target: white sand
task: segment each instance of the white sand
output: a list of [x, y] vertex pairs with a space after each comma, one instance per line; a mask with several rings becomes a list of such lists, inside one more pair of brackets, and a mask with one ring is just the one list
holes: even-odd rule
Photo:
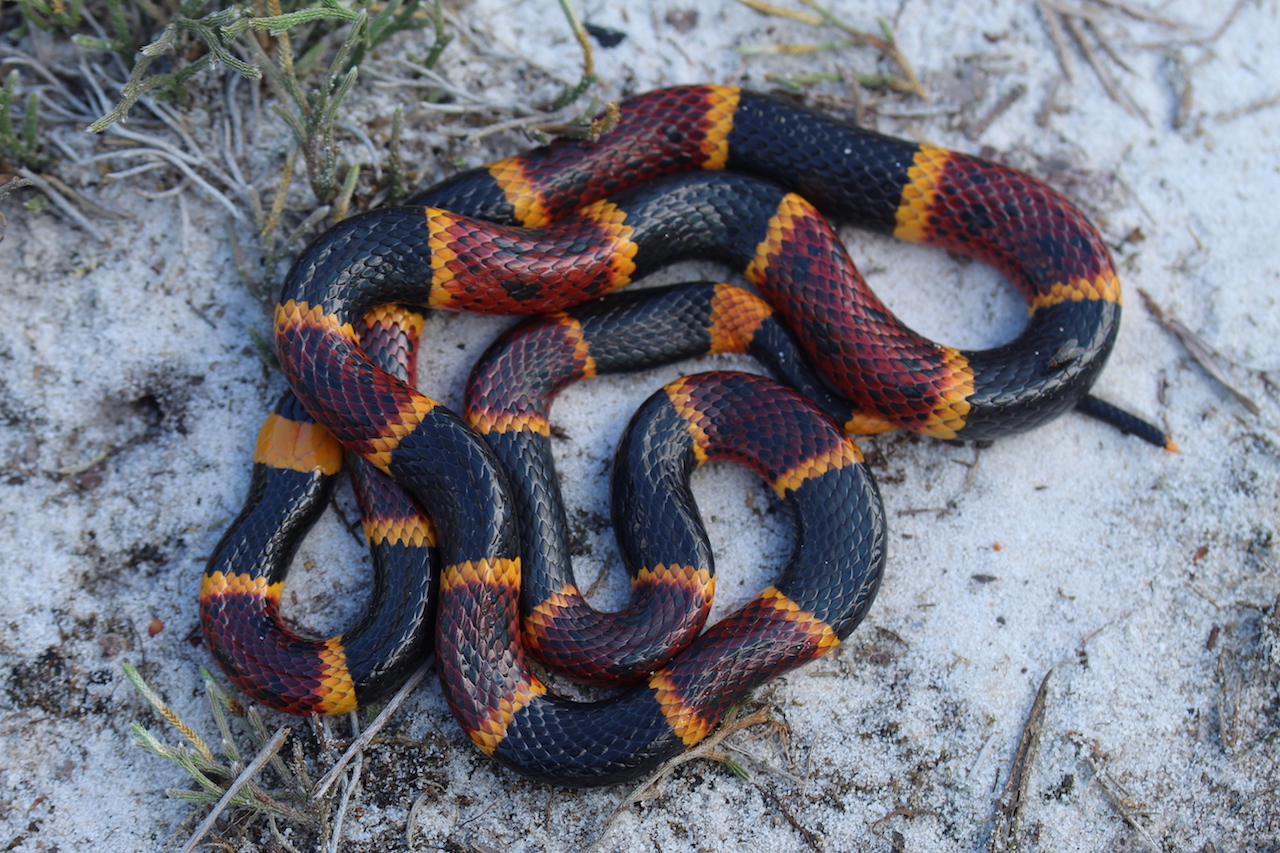
[[[1228, 3], [1173, 0], [1159, 12], [1189, 25], [1185, 34], [1091, 6], [1132, 72], [1109, 66], [1150, 122], [1115, 104], [1073, 46], [1075, 80], [1063, 84], [1046, 128], [1034, 121], [1061, 70], [1036, 3], [849, 0], [839, 12], [864, 29], [886, 13], [936, 100], [887, 102], [878, 129], [994, 156], [1048, 178], [1086, 207], [1116, 251], [1126, 286], [1126, 323], [1096, 393], [1164, 424], [1183, 450], [1169, 455], [1077, 415], [982, 450], [890, 436], [868, 442], [889, 512], [891, 546], [885, 584], [868, 619], [838, 654], [771, 684], [761, 695], [786, 730], [750, 732], [731, 741], [750, 782], [711, 762], [686, 765], [611, 826], [600, 850], [807, 850], [801, 826], [823, 850], [983, 851], [1038, 684], [1053, 671], [1020, 819], [1027, 850], [1275, 850], [1280, 841], [1276, 739], [1280, 732], [1280, 555], [1276, 551], [1280, 260], [1274, 236], [1280, 108], [1236, 111], [1277, 95], [1280, 13], [1275, 2], [1248, 2], [1216, 42], [1197, 44], [1226, 18]], [[177, 743], [122, 677], [121, 663], [137, 665], [187, 720], [216, 741], [197, 668], [213, 665], [198, 637], [196, 593], [204, 560], [245, 497], [253, 435], [284, 384], [254, 353], [250, 334], [268, 335], [268, 313], [237, 276], [228, 231], [252, 248], [254, 236], [199, 192], [151, 202], [118, 185], [93, 191], [131, 220], [96, 220], [103, 243], [51, 215], [31, 215], [10, 199], [8, 237], [0, 246], [0, 297], [10, 319], [0, 333], [0, 558], [3, 562], [0, 848], [22, 851], [159, 850], [192, 809], [163, 791], [189, 785], [180, 770], [132, 746], [129, 726], [137, 720]], [[412, 849], [564, 851], [589, 845], [627, 789], [571, 793], [529, 783], [495, 767], [466, 744], [432, 681], [412, 696], [391, 728], [402, 740], [372, 748], [340, 850], [387, 850]], [[627, 40], [595, 55], [605, 97], [681, 82], [737, 82], [765, 88], [769, 71], [892, 71], [867, 49], [796, 58], [740, 56], [737, 46], [839, 38], [729, 4], [592, 2], [582, 5], [585, 20], [627, 32]], [[954, 345], [986, 347], [1014, 335], [1023, 312], [1016, 298], [991, 271], [934, 252], [848, 231], [849, 247], [876, 289], [913, 327]], [[569, 500], [590, 547], [578, 570], [588, 583], [614, 554], [608, 528], [597, 531], [613, 444], [635, 404], [678, 373], [739, 362], [714, 361], [573, 389], [554, 412]], [[553, 3], [476, 1], [463, 12], [524, 60], [473, 59], [444, 73], [501, 101], [531, 103], [556, 91], [552, 82], [526, 89], [527, 59], [572, 81], [579, 56]], [[768, 513], [765, 492], [737, 470], [712, 469], [697, 482], [719, 551], [721, 610], [737, 605], [765, 581], [787, 548], [786, 521]], [[338, 631], [359, 603], [364, 554], [331, 513], [301, 550], [307, 566], [287, 595], [292, 614], [312, 631]], [[456, 406], [466, 369], [504, 321], [446, 316], [431, 321], [423, 370], [430, 392]], [[1140, 287], [1220, 351], [1233, 381], [1262, 407], [1254, 417], [1202, 371], [1140, 305]], [[405, 92], [372, 88], [366, 79], [356, 94], [355, 120], [372, 121]], [[451, 147], [469, 165], [526, 146], [518, 137], [494, 137], [495, 147]], [[1018, 84], [1027, 91], [976, 140], [962, 134]], [[410, 145], [444, 145], [424, 110], [410, 110]], [[1174, 129], [1178, 60], [1193, 82], [1186, 125]], [[245, 165], [264, 187], [274, 183], [279, 141]], [[697, 9], [697, 25], [681, 35], [666, 15]], [[686, 267], [665, 280], [729, 274], [716, 268]], [[56, 472], [110, 453], [86, 474]], [[244, 841], [276, 850], [261, 829]], [[443, 169], [423, 159], [424, 180]], [[269, 724], [307, 725], [269, 714]]]

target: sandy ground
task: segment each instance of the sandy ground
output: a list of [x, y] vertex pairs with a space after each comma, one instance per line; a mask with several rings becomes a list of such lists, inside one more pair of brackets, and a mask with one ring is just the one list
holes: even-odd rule
[[[581, 850], [601, 836], [599, 850], [995, 850], [996, 815], [1011, 771], [1026, 775], [1017, 836], [1026, 850], [1280, 851], [1280, 608], [1279, 485], [1280, 268], [1271, 207], [1280, 195], [1279, 4], [1245, 1], [1221, 33], [1228, 3], [1173, 0], [1158, 10], [1185, 30], [1139, 20], [1098, 2], [1087, 11], [1128, 68], [1100, 56], [1134, 104], [1117, 104], [1073, 44], [1067, 81], [1037, 3], [847, 0], [839, 14], [867, 30], [885, 14], [935, 98], [887, 98], [868, 117], [880, 130], [997, 157], [1048, 179], [1088, 210], [1115, 251], [1126, 284], [1126, 323], [1096, 393], [1161, 423], [1183, 450], [1166, 454], [1077, 415], [983, 449], [891, 436], [866, 441], [891, 522], [887, 579], [868, 620], [837, 654], [772, 684], [758, 696], [780, 725], [740, 732], [729, 743], [748, 780], [706, 760], [684, 765], [604, 829], [627, 788], [572, 793], [527, 782], [495, 767], [467, 745], [431, 681], [414, 693], [363, 761], [364, 773], [344, 820], [339, 850]], [[253, 434], [284, 385], [253, 347], [268, 331], [267, 308], [237, 273], [229, 236], [252, 249], [254, 234], [199, 190], [151, 201], [133, 191], [177, 182], [151, 177], [89, 190], [130, 219], [94, 219], [100, 240], [56, 217], [7, 202], [8, 236], [0, 246], [0, 301], [11, 320], [0, 329], [0, 664], [0, 849], [130, 851], [180, 846], [201, 814], [164, 791], [189, 787], [181, 770], [133, 746], [130, 725], [140, 721], [170, 744], [179, 741], [123, 678], [121, 664], [136, 665], [186, 720], [218, 744], [198, 669], [213, 663], [199, 641], [195, 595], [204, 561], [246, 494]], [[800, 57], [742, 56], [742, 46], [839, 39], [839, 33], [765, 17], [732, 3], [591, 1], [580, 7], [585, 20], [626, 33], [620, 45], [595, 50], [603, 98], [681, 82], [731, 82], [767, 88], [769, 73], [892, 71], [867, 48]], [[1021, 303], [990, 270], [934, 252], [848, 231], [851, 252], [888, 304], [920, 331], [965, 348], [998, 344], [1020, 327]], [[578, 52], [551, 2], [474, 2], [457, 12], [462, 25], [487, 31], [451, 47], [442, 73], [495, 101], [532, 104], [577, 77]], [[572, 390], [556, 408], [557, 446], [588, 582], [615, 559], [603, 513], [612, 445], [634, 406], [662, 382], [684, 372], [741, 362], [713, 360]], [[701, 473], [697, 486], [719, 552], [721, 612], [753, 595], [786, 553], [789, 532], [762, 488], [733, 469]], [[337, 631], [358, 606], [367, 568], [362, 548], [332, 511], [301, 550], [305, 569], [286, 595], [291, 615], [310, 631]], [[528, 146], [523, 137], [498, 134], [479, 146], [447, 135], [442, 118], [366, 75], [352, 104], [351, 122], [383, 141], [389, 104], [409, 103], [407, 143], [425, 180]], [[432, 393], [456, 406], [467, 366], [506, 321], [447, 316], [430, 321], [423, 373]], [[1195, 364], [1136, 298], [1139, 287], [1217, 349], [1230, 380], [1259, 406], [1254, 415]], [[248, 178], [271, 187], [280, 168], [282, 128], [266, 118], [243, 129]], [[230, 849], [284, 849], [261, 824], [218, 826]], [[1036, 753], [1018, 762], [1018, 742], [1046, 675]], [[306, 723], [267, 714], [267, 726], [293, 725], [320, 773], [329, 759]], [[195, 139], [217, 140], [223, 116], [215, 109], [190, 118]], [[812, 91], [849, 109], [850, 86], [827, 82]], [[85, 155], [99, 149], [65, 126], [57, 131]], [[663, 280], [730, 274], [692, 265]], [[316, 847], [314, 835], [285, 829], [300, 850]], [[621, 583], [606, 580], [599, 600], [616, 600]], [[249, 251], [258, 278], [279, 280]], [[131, 128], [163, 134], [141, 114]]]

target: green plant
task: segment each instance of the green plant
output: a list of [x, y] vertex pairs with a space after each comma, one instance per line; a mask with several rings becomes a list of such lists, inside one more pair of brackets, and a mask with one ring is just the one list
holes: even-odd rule
[[[231, 782], [239, 777], [248, 765], [238, 746], [231, 730], [229, 715], [239, 718], [257, 750], [263, 750], [275, 739], [269, 734], [259, 713], [251, 705], [247, 709], [229, 695], [205, 669], [201, 669], [207, 696], [226, 753], [225, 760], [219, 759], [205, 740], [169, 707], [133, 667], [126, 664], [122, 667], [127, 678], [158, 714], [191, 745], [170, 747], [145, 727], [136, 723], [131, 727], [137, 746], [181, 767], [197, 783], [197, 790], [171, 789], [166, 792], [171, 797], [210, 804], [218, 803], [231, 789]], [[264, 760], [289, 787], [286, 791], [267, 790], [251, 779], [247, 780], [233, 792], [229, 805], [259, 813], [284, 817], [308, 825], [318, 825], [317, 817], [307, 802], [301, 810], [289, 804], [288, 800], [309, 801], [308, 786], [295, 769], [289, 767], [272, 751]]]
[[79, 26], [84, 13], [84, 0], [72, 0], [69, 4], [63, 0], [18, 0], [18, 4], [24, 19], [31, 25], [44, 30], [53, 30], [57, 29], [72, 30]]
[[41, 98], [39, 92], [33, 91], [28, 94], [23, 103], [23, 114], [19, 123], [15, 114], [14, 105], [19, 101], [18, 88], [20, 77], [18, 70], [14, 69], [9, 74], [0, 90], [0, 157], [16, 166], [37, 169], [45, 168], [51, 159], [41, 153], [39, 139], [39, 113]]
[[[234, 809], [266, 817], [277, 836], [274, 820], [279, 817], [308, 830], [328, 835], [328, 800], [318, 800], [310, 794], [312, 781], [304, 763], [298, 743], [294, 741], [293, 759], [287, 764], [278, 753], [291, 732], [286, 726], [270, 735], [259, 713], [252, 706], [245, 708], [220, 687], [207, 670], [201, 669], [207, 696], [226, 756], [219, 759], [206, 740], [174, 712], [131, 665], [122, 666], [127, 678], [150, 705], [189, 745], [170, 746], [141, 724], [132, 724], [135, 745], [183, 769], [196, 784], [196, 789], [169, 789], [166, 793], [173, 798], [207, 804], [214, 807], [194, 835], [188, 849], [212, 828], [214, 819], [225, 809]], [[258, 753], [249, 761], [241, 752], [231, 728], [230, 717], [236, 717]], [[277, 789], [265, 787], [256, 777], [268, 766], [285, 787]]]
[[[367, 8], [353, 9], [331, 0], [288, 11], [276, 0], [269, 0], [270, 16], [251, 17], [235, 6], [193, 18], [192, 12], [200, 3], [190, 0], [180, 14], [174, 15], [159, 38], [141, 48], [118, 104], [88, 128], [97, 133], [126, 117], [139, 98], [155, 89], [180, 98], [190, 78], [218, 63], [251, 80], [265, 78], [279, 101], [272, 109], [288, 124], [305, 159], [314, 192], [323, 204], [333, 201], [340, 189], [337, 168], [340, 151], [335, 143], [333, 130], [340, 106], [357, 79], [359, 67], [371, 51], [400, 32], [436, 26], [439, 49], [448, 41], [442, 35], [443, 18], [438, 3], [430, 19], [420, 11], [421, 0], [392, 0], [371, 17]], [[322, 38], [336, 24], [351, 27], [322, 76], [313, 86], [306, 85], [307, 72], [318, 64], [324, 45]], [[181, 68], [170, 74], [147, 74], [154, 60], [164, 55], [188, 55], [194, 49], [205, 51]], [[116, 50], [116, 42], [81, 40], [87, 46]], [[296, 60], [295, 31], [300, 31], [303, 48], [301, 58]], [[274, 41], [272, 52], [259, 41], [259, 31]]]

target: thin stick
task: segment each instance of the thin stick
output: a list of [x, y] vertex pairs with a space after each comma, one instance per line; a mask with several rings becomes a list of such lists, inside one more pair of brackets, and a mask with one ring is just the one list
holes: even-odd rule
[[1136, 75], [1137, 72], [1127, 63], [1111, 45], [1109, 40], [1106, 37], [1099, 29], [1096, 23], [1092, 21], [1085, 21], [1085, 27], [1094, 37], [1098, 44], [1106, 55], [1117, 65], [1126, 72]]
[[329, 853], [337, 853], [339, 843], [347, 811], [350, 801], [360, 786], [360, 781], [363, 765], [363, 758], [361, 753], [356, 753], [352, 762], [351, 773], [345, 780], [338, 808], [334, 818], [328, 846]]
[[780, 811], [789, 824], [799, 833], [808, 847], [816, 851], [823, 851], [822, 847], [814, 833], [801, 824], [792, 813], [773, 791], [763, 785], [755, 784], [756, 789]]
[[329, 790], [348, 763], [361, 751], [371, 743], [374, 737], [390, 720], [407, 697], [421, 682], [434, 665], [434, 656], [422, 664], [406, 681], [379, 714], [373, 722], [347, 749], [335, 764], [315, 786], [311, 795], [318, 800], [326, 796]]
[[280, 748], [291, 730], [282, 726], [247, 767], [239, 775], [226, 790], [218, 802], [198, 827], [180, 853], [192, 853], [212, 827], [218, 816], [225, 810], [242, 787], [249, 782]]

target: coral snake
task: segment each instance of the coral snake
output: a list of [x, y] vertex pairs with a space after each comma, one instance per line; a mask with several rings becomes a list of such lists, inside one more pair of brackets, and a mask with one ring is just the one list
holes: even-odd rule
[[[749, 689], [834, 647], [856, 627], [874, 599], [884, 561], [884, 520], [876, 488], [848, 434], [903, 428], [944, 439], [989, 439], [1035, 427], [1074, 406], [1173, 449], [1156, 429], [1087, 395], [1114, 342], [1120, 315], [1120, 284], [1106, 245], [1078, 209], [1033, 177], [970, 156], [880, 135], [769, 97], [723, 86], [689, 86], [651, 92], [623, 104], [618, 124], [593, 143], [566, 140], [456, 176], [397, 205], [360, 214], [334, 225], [301, 255], [289, 275], [274, 319], [278, 355], [291, 389], [259, 433], [250, 499], [209, 562], [200, 593], [206, 643], [232, 681], [253, 698], [290, 713], [340, 713], [379, 698], [434, 646], [445, 697], [477, 748], [524, 775], [568, 785], [603, 784], [637, 777], [704, 737]], [[547, 412], [555, 393], [576, 379], [723, 351], [752, 352], [795, 390], [739, 372], [700, 374], [671, 383], [641, 406], [619, 448], [612, 495], [620, 548], [633, 582], [633, 606], [619, 614], [595, 613], [572, 583], [562, 507], [551, 461]], [[1028, 303], [1029, 323], [1015, 341], [987, 351], [965, 352], [927, 341], [896, 320], [864, 283], [823, 215], [971, 256], [998, 269]], [[709, 458], [729, 458], [757, 472], [790, 508], [797, 528], [794, 552], [778, 580], [737, 612], [699, 635], [714, 585], [710, 552], [686, 483], [692, 468]], [[353, 466], [376, 576], [364, 616], [353, 629], [327, 641], [299, 637], [279, 617], [281, 586], [297, 542], [322, 509], [345, 448]], [[464, 421], [413, 389], [413, 355], [422, 318], [401, 305], [473, 312], [538, 315], [504, 334], [472, 372]], [[720, 259], [741, 270], [760, 296], [730, 285], [702, 283], [605, 296], [661, 265], [686, 256]], [[612, 698], [580, 705], [548, 693], [525, 652], [572, 677], [630, 686]]]

